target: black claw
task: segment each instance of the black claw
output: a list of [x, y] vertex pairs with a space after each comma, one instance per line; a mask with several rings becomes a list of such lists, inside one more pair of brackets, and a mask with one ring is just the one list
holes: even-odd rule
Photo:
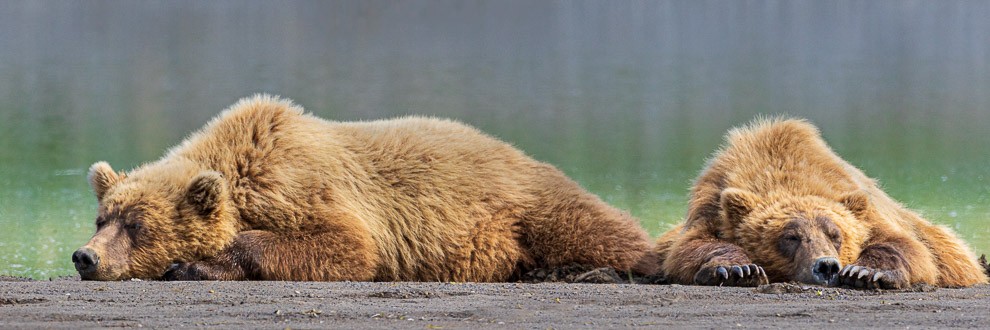
[[854, 266], [849, 265], [845, 267], [844, 267], [840, 273], [840, 277], [845, 277], [849, 274], [851, 270]]
[[870, 284], [869, 280], [871, 271], [868, 267], [862, 267], [858, 274], [854, 274], [856, 284], [854, 285], [859, 288], [869, 288]]
[[755, 266], [756, 265], [751, 264], [747, 266], [742, 267], [747, 277], [752, 276], [755, 271], [754, 272]]
[[856, 276], [859, 272], [861, 268], [860, 266], [853, 266], [849, 271], [847, 275], [846, 276], [853, 280], [855, 280]]
[[742, 268], [739, 266], [732, 266], [731, 269], [732, 273], [738, 278], [740, 278], [740, 279], [744, 277]]
[[888, 283], [885, 280], [887, 277], [883, 271], [876, 271], [872, 278], [871, 282], [874, 289], [879, 289], [890, 288], [891, 286], [886, 284]]
[[166, 281], [170, 281], [175, 280], [178, 275], [179, 269], [182, 265], [179, 263], [172, 263], [166, 270], [162, 275], [162, 279]]
[[719, 277], [723, 279], [723, 280], [727, 280], [729, 277], [727, 270], [724, 267], [720, 266], [716, 268], [716, 277]]

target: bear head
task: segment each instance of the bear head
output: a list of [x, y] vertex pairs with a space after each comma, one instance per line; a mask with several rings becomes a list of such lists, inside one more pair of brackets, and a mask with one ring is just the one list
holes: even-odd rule
[[117, 280], [133, 278], [150, 279], [160, 278], [171, 263], [200, 260], [209, 257], [222, 249], [235, 238], [237, 222], [227, 183], [218, 172], [203, 170], [191, 162], [175, 161], [138, 169], [131, 173], [117, 173], [105, 162], [97, 162], [90, 168], [88, 178], [99, 203], [95, 234], [88, 243], [73, 253], [72, 261], [83, 280]]
[[825, 285], [835, 277], [843, 265], [856, 261], [867, 231], [866, 224], [858, 219], [858, 214], [865, 212], [868, 205], [868, 195], [863, 192], [855, 192], [844, 195], [834, 200], [815, 195], [797, 196], [759, 196], [750, 191], [734, 188], [726, 188], [720, 196], [722, 222], [719, 228], [719, 236], [734, 243], [744, 249], [752, 262], [765, 268], [770, 282], [796, 281], [805, 283]]

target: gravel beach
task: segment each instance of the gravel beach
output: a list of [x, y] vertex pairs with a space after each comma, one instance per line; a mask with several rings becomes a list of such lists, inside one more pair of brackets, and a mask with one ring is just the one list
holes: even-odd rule
[[984, 285], [962, 289], [919, 287], [904, 291], [865, 291], [777, 283], [757, 288], [744, 288], [627, 284], [541, 283], [389, 283], [347, 282], [326, 283], [310, 282], [165, 282], [149, 281], [89, 282], [69, 277], [42, 282], [0, 276], [0, 328], [176, 327], [261, 328], [410, 328], [414, 329], [505, 328], [594, 328], [613, 327], [630, 328], [685, 327], [721, 328], [732, 327], [861, 327], [990, 328], [990, 286]]

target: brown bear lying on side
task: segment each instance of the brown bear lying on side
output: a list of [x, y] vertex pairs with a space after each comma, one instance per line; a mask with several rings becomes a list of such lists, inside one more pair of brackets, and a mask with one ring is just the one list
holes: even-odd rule
[[726, 137], [726, 144], [711, 159], [693, 187], [686, 221], [658, 239], [657, 252], [661, 255], [663, 272], [671, 282], [685, 284], [753, 286], [769, 282], [797, 281], [806, 283], [840, 285], [862, 288], [903, 288], [919, 283], [950, 287], [961, 287], [988, 282], [968, 247], [947, 228], [932, 224], [887, 196], [873, 180], [835, 154], [826, 144], [815, 127], [804, 120], [758, 120], [746, 127], [731, 130]]
[[105, 162], [93, 164], [88, 177], [100, 204], [94, 237], [71, 256], [79, 273], [85, 280], [115, 280], [133, 278], [180, 280], [427, 281], [504, 281], [531, 268], [583, 264], [644, 273], [656, 272], [656, 260], [650, 261], [651, 240], [633, 217], [609, 206], [551, 166], [531, 159], [512, 146], [454, 121], [413, 117], [369, 122], [331, 122], [309, 115], [289, 101], [263, 95], [241, 100], [159, 160], [125, 173], [117, 173]]

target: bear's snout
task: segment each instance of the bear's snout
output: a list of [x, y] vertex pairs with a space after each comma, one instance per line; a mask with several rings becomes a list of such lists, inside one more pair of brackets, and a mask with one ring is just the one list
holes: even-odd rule
[[824, 284], [830, 282], [836, 274], [837, 275], [841, 267], [840, 262], [835, 257], [823, 257], [816, 260], [812, 268], [812, 273], [818, 283]]
[[96, 270], [100, 260], [99, 255], [92, 249], [88, 247], [82, 247], [73, 253], [72, 260], [75, 265], [76, 270], [78, 271], [83, 279], [87, 279], [87, 275], [93, 274]]

